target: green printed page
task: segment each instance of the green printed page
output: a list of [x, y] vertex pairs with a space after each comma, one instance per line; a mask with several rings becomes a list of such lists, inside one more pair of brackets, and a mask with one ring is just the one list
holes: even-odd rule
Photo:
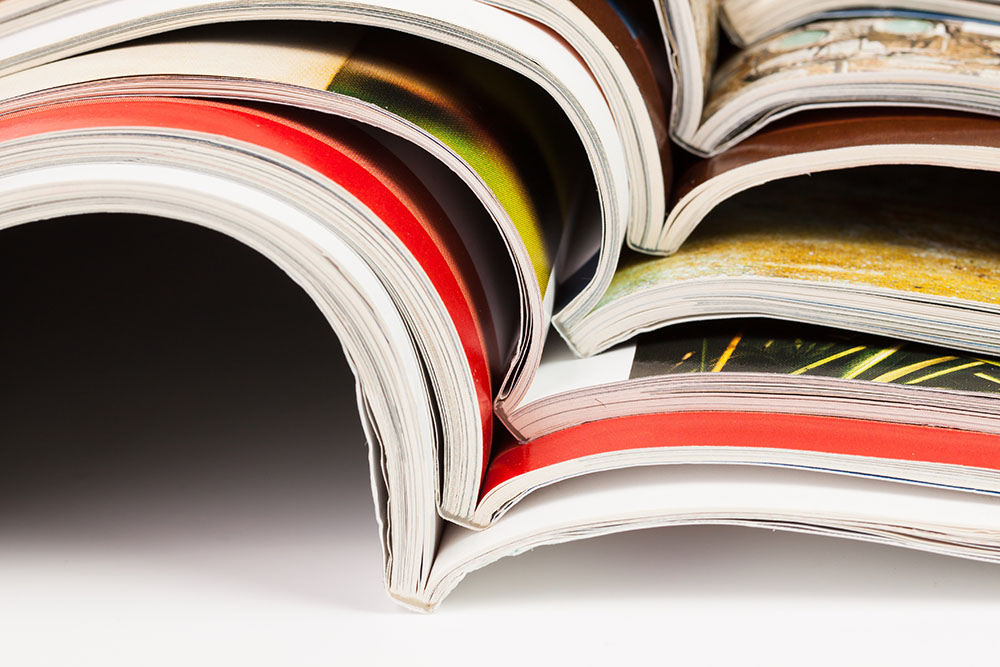
[[1000, 174], [929, 167], [869, 167], [784, 179], [751, 189], [723, 203], [705, 219], [675, 255], [658, 259], [634, 254], [624, 259], [598, 308], [649, 289], [666, 287], [686, 281], [713, 278], [756, 278], [798, 280], [833, 286], [895, 290], [916, 295], [952, 297], [1000, 306], [1000, 225], [993, 196], [1000, 181]]
[[769, 320], [719, 320], [678, 326], [639, 336], [630, 378], [699, 373], [764, 373], [780, 375], [806, 375], [910, 385], [993, 394], [1000, 394], [1000, 359], [956, 352], [930, 346], [834, 329]]
[[426, 40], [386, 31], [367, 31], [329, 83], [326, 89], [374, 104], [421, 127], [465, 160], [494, 193], [516, 227], [528, 251], [543, 297], [567, 220], [575, 188], [592, 179], [582, 148], [556, 103], [534, 84], [495, 63]]

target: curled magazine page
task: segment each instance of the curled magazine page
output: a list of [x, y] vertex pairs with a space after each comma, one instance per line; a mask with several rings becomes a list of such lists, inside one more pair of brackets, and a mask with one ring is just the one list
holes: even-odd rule
[[826, 18], [842, 18], [850, 16], [867, 17], [883, 14], [914, 18], [944, 17], [977, 19], [983, 21], [1000, 21], [1000, 7], [990, 0], [722, 0], [721, 13], [722, 22], [732, 40], [739, 46], [743, 47], [757, 42], [764, 38], [806, 23]]
[[812, 471], [740, 466], [669, 466], [604, 472], [562, 482], [532, 494], [487, 531], [472, 533], [447, 527], [424, 597], [432, 608], [470, 572], [500, 558], [540, 546], [627, 530], [659, 526], [714, 523], [816, 532], [992, 561], [1000, 561], [1000, 504], [996, 499], [953, 491], [885, 483], [878, 480], [830, 475]]
[[[632, 173], [641, 180], [631, 182], [629, 236], [641, 237], [665, 215], [666, 202], [673, 181], [671, 148], [669, 138], [669, 109], [667, 105], [672, 85], [654, 4], [647, 0], [619, 2], [604, 0], [483, 0], [490, 4], [522, 15], [555, 31], [574, 48], [604, 93], [625, 142], [626, 159], [635, 166]], [[594, 254], [595, 248], [586, 257]]]
[[858, 73], [874, 73], [890, 77], [894, 74], [925, 70], [957, 77], [981, 78], [985, 83], [1000, 78], [1000, 64], [997, 59], [1000, 28], [985, 24], [956, 21], [882, 18], [816, 22], [771, 39], [740, 53], [717, 70], [705, 110], [706, 119], [734, 99], [757, 86], [764, 86], [781, 80], [829, 75], [842, 76]]
[[[497, 394], [500, 401], [533, 372], [551, 316], [559, 251], [587, 185], [593, 182], [588, 175], [585, 154], [552, 101], [517, 75], [488, 61], [406, 36], [372, 31], [361, 40], [343, 66], [335, 70], [325, 90], [373, 105], [420, 127], [459, 157], [480, 179], [491, 202], [496, 201], [504, 215], [498, 224], [513, 256], [521, 285], [525, 340], [519, 341]], [[421, 53], [420, 60], [407, 59], [406, 54]], [[590, 216], [586, 222], [592, 226], [599, 216]]]
[[853, 109], [832, 111], [817, 111], [789, 119], [754, 135], [730, 149], [712, 158], [696, 162], [681, 175], [675, 189], [675, 200], [664, 226], [655, 242], [644, 250], [653, 254], [673, 254], [704, 218], [719, 204], [743, 191], [780, 179], [834, 170], [881, 165], [928, 165], [994, 171], [1000, 167], [1000, 139], [1000, 119], [945, 111], [917, 109]]
[[702, 154], [711, 155], [725, 149], [776, 118], [801, 109], [828, 106], [916, 105], [997, 114], [1000, 71], [996, 56], [1000, 47], [1000, 26], [991, 23], [930, 18], [887, 17], [843, 19], [811, 23], [753, 45], [735, 54], [714, 72], [701, 123], [691, 144]]
[[[492, 324], [485, 327], [491, 350], [492, 396], [480, 402], [481, 436], [459, 445], [448, 434], [467, 427], [457, 412], [449, 408], [444, 416], [446, 445], [443, 511], [452, 518], [471, 514], [478, 481], [488, 458], [493, 398], [502, 398], [534, 373], [554, 299], [554, 278], [560, 245], [570, 224], [599, 247], [601, 228], [589, 165], [578, 139], [552, 99], [521, 76], [482, 58], [430, 41], [388, 31], [311, 22], [284, 24], [289, 30], [277, 33], [261, 23], [187, 30], [46, 65], [0, 79], [0, 94], [7, 98], [0, 108], [12, 111], [81, 94], [94, 97], [139, 96], [188, 93], [297, 104], [362, 120], [413, 142], [444, 163], [469, 185], [482, 211], [454, 221], [444, 243], [469, 256], [473, 271], [482, 273], [481, 315], [495, 322], [491, 309], [505, 314], [500, 336]], [[415, 167], [425, 179], [434, 173], [434, 167]], [[492, 228], [483, 227], [483, 209], [492, 217]], [[445, 409], [462, 398], [441, 400]], [[484, 239], [500, 237], [505, 248]], [[573, 221], [582, 212], [590, 217], [580, 223]], [[407, 152], [397, 141], [393, 150]]]
[[995, 242], [995, 223], [988, 195], [997, 178], [990, 172], [900, 166], [842, 170], [776, 181], [741, 193], [717, 207], [674, 256], [657, 258], [634, 254], [622, 261], [611, 286], [574, 343], [584, 353], [595, 352], [641, 331], [687, 319], [759, 315], [828, 325], [993, 354], [1000, 350], [1000, 340], [993, 336], [1000, 313], [1000, 297], [993, 286], [1000, 275], [1000, 247]]
[[[548, 286], [555, 255], [580, 174], [567, 168], [578, 160], [565, 160], [561, 153], [574, 146], [556, 109], [511, 71], [483, 60], [419, 38], [339, 24], [325, 25], [313, 22], [287, 25], [295, 39], [281, 38], [261, 24], [242, 24], [184, 31], [135, 45], [78, 57], [34, 69], [30, 75], [5, 76], [0, 82], [8, 110], [17, 107], [16, 98], [56, 87], [128, 76], [208, 76], [267, 81], [326, 91], [368, 103], [404, 119], [438, 139], [464, 161], [499, 201], [519, 233], [543, 297]], [[420, 54], [417, 62], [408, 62], [404, 55]], [[527, 97], [533, 104], [512, 104]], [[101, 88], [95, 84], [90, 94], [98, 94]]]
[[[800, 177], [752, 189], [721, 205], [674, 257], [648, 260], [636, 256], [634, 262], [624, 264], [605, 300], [606, 304], [649, 285], [704, 278], [755, 276], [865, 286], [1000, 305], [1000, 296], [993, 287], [1000, 275], [1000, 243], [994, 243], [992, 205], [985, 195], [997, 181], [995, 174], [970, 171], [897, 167], [830, 172], [807, 181]], [[878, 208], [869, 208], [859, 201], [878, 201]], [[862, 192], [870, 196], [860, 200], [850, 196]], [[807, 190], [806, 197], [795, 194]]]
[[[560, 152], [572, 149], [574, 142], [567, 133], [560, 135], [559, 111], [554, 104], [546, 105], [543, 95], [531, 96], [524, 81], [510, 71], [473, 56], [462, 56], [421, 40], [379, 31], [365, 35], [342, 66], [332, 72], [325, 89], [367, 102], [400, 116], [429, 132], [460, 156], [481, 178], [510, 217], [526, 250], [543, 300], [549, 287], [555, 256], [581, 175], [566, 168], [580, 159], [568, 160]], [[403, 53], [421, 53], [417, 62], [403, 57]], [[523, 101], [533, 96], [531, 105]]]
[[[639, 172], [643, 161], [628, 158], [626, 144], [637, 153], [633, 135], [623, 132], [608, 103], [608, 96], [618, 93], [602, 90], [582, 59], [565, 40], [545, 26], [481, 2], [429, 3], [422, 0], [371, 0], [343, 5], [317, 0], [282, 0], [249, 6], [240, 0], [160, 0], [154, 8], [127, 0], [95, 0], [69, 16], [53, 15], [10, 35], [0, 35], [0, 72], [9, 73], [133, 39], [196, 25], [254, 20], [297, 20], [358, 23], [383, 28], [389, 28], [474, 53], [522, 75], [541, 88], [556, 103], [580, 140], [597, 186], [598, 216], [585, 225], [599, 231], [593, 238], [597, 259], [587, 285], [564, 304], [554, 321], [560, 326], [571, 327], [593, 306], [610, 279], [626, 229], [648, 223], [630, 221], [629, 216], [642, 210], [629, 204], [633, 194], [646, 201], [648, 214], [660, 206], [649, 201], [649, 179]], [[516, 383], [510, 392], [517, 396], [525, 387]]]
[[696, 38], [699, 49], [699, 61], [701, 65], [702, 79], [705, 91], [709, 90], [712, 74], [715, 68], [718, 45], [718, 22], [719, 0], [692, 0], [690, 4]]
[[[0, 123], [0, 147], [6, 167], [0, 178], [0, 202], [6, 226], [66, 215], [65, 211], [129, 211], [185, 220], [227, 233], [271, 258], [307, 291], [339, 335], [362, 388], [373, 450], [372, 466], [382, 467], [389, 499], [385, 523], [388, 528], [387, 584], [394, 595], [412, 599], [426, 575], [436, 543], [439, 520], [436, 514], [438, 431], [431, 386], [463, 390], [464, 402], [452, 406], [455, 411], [476, 410], [477, 381], [489, 416], [489, 377], [485, 367], [485, 344], [467, 296], [476, 290], [456, 268], [465, 263], [435, 238], [447, 236], [447, 221], [393, 157], [381, 154], [369, 137], [347, 122], [310, 128], [261, 111], [227, 105], [176, 99], [115, 100], [50, 105], [18, 114], [16, 123]], [[364, 239], [383, 236], [390, 229], [395, 240], [371, 248]], [[378, 162], [367, 167], [351, 158], [355, 151]], [[406, 300], [399, 299], [401, 285], [410, 290]], [[53, 158], [75, 155], [71, 162]], [[427, 353], [436, 348], [441, 359]]]
[[[191, 29], [46, 65], [0, 78], [1, 109], [10, 111], [79, 94], [91, 96], [190, 94], [293, 103], [371, 123], [420, 145], [464, 179], [493, 218], [514, 262], [522, 321], [513, 323], [518, 339], [503, 348], [510, 355], [497, 398], [522, 392], [538, 360], [555, 299], [556, 264], [561, 261], [580, 274], [563, 245], [573, 240], [573, 255], [598, 256], [604, 231], [590, 165], [578, 138], [553, 99], [524, 77], [485, 59], [424, 39], [389, 31], [310, 22], [284, 24], [289, 30], [278, 33], [259, 23]], [[586, 266], [581, 292], [593, 281], [595, 266]], [[483, 230], [467, 230], [465, 240]], [[510, 290], [510, 286], [490, 285], [491, 289]], [[479, 263], [502, 261], [492, 256]]]
[[695, 327], [682, 325], [683, 333], [666, 330], [642, 335], [636, 345], [629, 379], [685, 374], [752, 373], [785, 376], [813, 376], [927, 387], [1000, 396], [1000, 378], [996, 377], [1000, 359], [961, 353], [946, 354], [942, 349], [890, 339], [874, 337], [850, 331], [789, 324], [766, 320], [722, 320], [697, 326], [698, 338], [692, 338]]
[[718, 0], [656, 0], [664, 39], [668, 49], [668, 61], [673, 77], [673, 107], [671, 117], [671, 132], [674, 139], [684, 147], [697, 130], [704, 113], [704, 107], [714, 68], [718, 45]]
[[[565, 477], [617, 467], [674, 463], [740, 462], [817, 468], [996, 493], [1000, 491], [1000, 359], [957, 352], [847, 331], [763, 320], [720, 320], [668, 327], [591, 358], [571, 360], [549, 351], [537, 377], [558, 379], [562, 386], [546, 385], [537, 400], [523, 407], [511, 418], [524, 442], [507, 441], [496, 449], [487, 474], [478, 518], [489, 522], [525, 492]], [[593, 426], [578, 430], [576, 442], [565, 437], [564, 431], [589, 423]]]
[[[636, 347], [634, 342], [627, 342], [601, 354], [582, 358], [574, 355], [562, 338], [554, 332], [549, 335], [540, 366], [522, 405], [527, 405], [545, 398], [579, 389], [583, 387], [606, 384], [628, 379], [633, 363]], [[516, 423], [516, 418], [511, 420]]]

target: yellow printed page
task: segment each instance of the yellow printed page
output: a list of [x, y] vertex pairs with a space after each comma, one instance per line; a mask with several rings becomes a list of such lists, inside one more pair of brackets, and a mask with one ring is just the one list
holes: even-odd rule
[[926, 167], [875, 167], [845, 170], [781, 180], [747, 191], [718, 206], [674, 256], [662, 258], [634, 257], [620, 267], [601, 305], [651, 289], [696, 279], [744, 277], [801, 280], [824, 284], [893, 290], [920, 295], [957, 298], [1000, 306], [1000, 228], [992, 195], [1000, 181], [995, 173]]

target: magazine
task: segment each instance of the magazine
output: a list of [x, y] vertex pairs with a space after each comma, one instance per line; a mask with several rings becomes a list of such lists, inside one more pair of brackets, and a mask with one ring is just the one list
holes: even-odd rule
[[[715, 64], [737, 10], [714, 2], [465, 0], [447, 6], [413, 0], [353, 3], [66, 0], [7, 6], [0, 46], [0, 228], [84, 212], [136, 213], [182, 220], [216, 229], [260, 250], [302, 286], [331, 324], [356, 375], [391, 596], [414, 609], [432, 609], [469, 570], [533, 546], [639, 527], [693, 523], [736, 523], [851, 537], [992, 561], [1000, 555], [1000, 296], [1000, 257], [992, 205], [1000, 127], [991, 107], [937, 102], [935, 76], [958, 77], [984, 101], [990, 94], [989, 23], [894, 16], [824, 17], [825, 23], [796, 24]], [[877, 37], [903, 58], [861, 66], [877, 48], [846, 53], [837, 43], [870, 44]], [[740, 119], [710, 151], [697, 147], [728, 112]], [[913, 72], [909, 110], [879, 108]], [[798, 106], [782, 107], [776, 91], [792, 80]], [[878, 74], [863, 86], [835, 78], [854, 71]], [[772, 40], [796, 46], [779, 57]], [[938, 32], [912, 37], [925, 22]], [[697, 156], [669, 146], [669, 135]], [[803, 111], [818, 105], [853, 109]]]
[[[723, 59], [718, 57], [718, 3], [686, 0], [660, 0], [660, 7], [666, 38], [674, 55], [669, 60], [675, 74], [672, 132], [677, 141], [701, 156], [719, 153], [777, 119], [807, 109], [852, 106], [919, 106], [998, 114], [996, 50], [1000, 24], [932, 14], [918, 17], [893, 11], [875, 17], [863, 11], [861, 16], [830, 18], [796, 26], [751, 43]], [[991, 3], [971, 2], [958, 4], [996, 9]], [[713, 12], [711, 19], [699, 19], [699, 12]], [[785, 7], [799, 3], [781, 3]]]

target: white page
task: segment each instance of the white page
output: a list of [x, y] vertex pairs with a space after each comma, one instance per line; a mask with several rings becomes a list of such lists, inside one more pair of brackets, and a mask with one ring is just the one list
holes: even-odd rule
[[582, 358], [574, 355], [565, 342], [557, 333], [551, 332], [547, 338], [540, 366], [525, 397], [519, 407], [523, 407], [535, 401], [555, 395], [582, 388], [628, 380], [635, 352], [635, 343], [627, 343], [594, 356]]
[[[764, 521], [790, 529], [794, 523], [812, 524], [820, 530], [892, 529], [895, 533], [937, 531], [940, 542], [912, 542], [913, 546], [933, 551], [950, 552], [945, 541], [950, 531], [960, 540], [980, 539], [994, 551], [981, 554], [1000, 561], [1000, 502], [998, 498], [871, 479], [792, 469], [751, 466], [675, 466], [636, 468], [598, 473], [561, 482], [532, 493], [489, 529], [478, 533], [446, 528], [430, 578], [428, 597], [435, 604], [466, 574], [500, 558], [539, 546], [637, 528], [677, 524], [728, 523], [740, 524]], [[874, 541], [900, 540], [888, 534], [870, 536]]]

